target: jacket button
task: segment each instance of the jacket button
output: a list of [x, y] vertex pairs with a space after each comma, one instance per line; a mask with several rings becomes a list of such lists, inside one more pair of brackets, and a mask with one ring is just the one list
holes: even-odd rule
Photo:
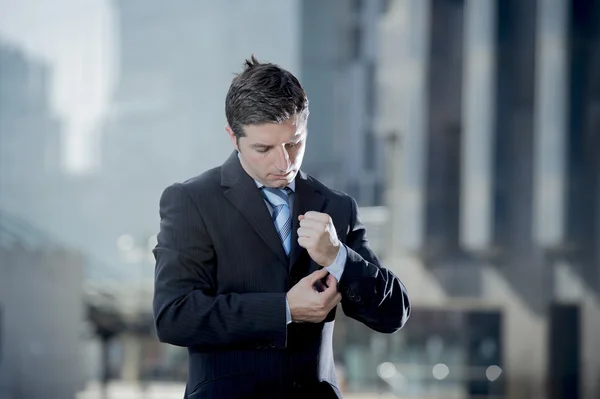
[[360, 295], [358, 295], [355, 297], [355, 301], [357, 302], [361, 302], [361, 298]]
[[272, 348], [275, 348], [276, 346], [274, 342], [272, 342], [268, 345]]
[[348, 295], [350, 298], [354, 298], [355, 296], [354, 292], [349, 292]]

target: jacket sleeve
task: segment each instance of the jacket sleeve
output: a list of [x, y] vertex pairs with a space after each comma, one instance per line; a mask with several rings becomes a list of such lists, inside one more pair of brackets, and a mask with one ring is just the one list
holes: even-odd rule
[[410, 307], [409, 298], [405, 287], [398, 277], [381, 265], [379, 260], [369, 247], [365, 228], [360, 219], [358, 212], [358, 207], [354, 199], [350, 198], [352, 205], [352, 214], [346, 246], [348, 251], [345, 269], [338, 287], [342, 295], [342, 309], [346, 315], [363, 323], [374, 330], [384, 333], [393, 333], [400, 329], [406, 322], [410, 314]]
[[271, 293], [217, 294], [217, 282], [216, 278], [217, 258], [213, 244], [200, 211], [182, 184], [178, 183], [165, 188], [160, 200], [160, 229], [157, 239], [157, 244], [153, 252], [156, 260], [153, 311], [157, 334], [160, 341], [179, 346], [213, 348], [251, 344], [261, 344], [273, 347], [285, 347], [286, 335], [286, 316], [285, 293]]

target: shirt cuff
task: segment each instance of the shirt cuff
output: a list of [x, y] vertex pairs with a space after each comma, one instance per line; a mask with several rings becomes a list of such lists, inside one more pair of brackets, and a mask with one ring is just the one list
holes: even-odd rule
[[347, 250], [346, 245], [340, 244], [340, 248], [336, 257], [333, 263], [329, 266], [324, 268], [331, 274], [336, 278], [338, 282], [341, 280], [342, 275], [344, 271], [347, 258]]
[[288, 302], [287, 297], [286, 299], [286, 325], [291, 323], [292, 319], [291, 317], [291, 313]]

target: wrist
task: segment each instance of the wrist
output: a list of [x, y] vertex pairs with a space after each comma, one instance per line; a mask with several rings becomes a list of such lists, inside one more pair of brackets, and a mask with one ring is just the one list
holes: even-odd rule
[[341, 250], [341, 245], [339, 242], [336, 246], [335, 244], [334, 246], [329, 257], [328, 256], [327, 261], [325, 267], [329, 267], [333, 265], [335, 263], [335, 259], [336, 260], [340, 250]]

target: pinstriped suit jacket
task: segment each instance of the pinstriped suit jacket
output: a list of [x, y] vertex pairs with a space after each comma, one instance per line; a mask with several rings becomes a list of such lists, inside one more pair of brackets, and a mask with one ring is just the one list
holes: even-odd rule
[[294, 284], [319, 267], [297, 243], [298, 215], [310, 210], [327, 213], [332, 217], [340, 240], [348, 249], [345, 271], [337, 287], [342, 294], [341, 308], [349, 316], [379, 332], [392, 333], [400, 329], [409, 316], [410, 308], [406, 290], [398, 278], [380, 265], [379, 260], [369, 248], [364, 227], [360, 222], [355, 201], [345, 194], [328, 188], [301, 171], [296, 178], [296, 193], [293, 212], [293, 233], [290, 257], [286, 256], [265, 203], [253, 179], [244, 172], [235, 151], [224, 164], [185, 182], [173, 184], [165, 189], [160, 200], [160, 230], [154, 254], [156, 262], [153, 310], [158, 337], [162, 342], [189, 348], [189, 368], [185, 398], [289, 398], [294, 397], [341, 398], [337, 385], [332, 350], [332, 342], [335, 308], [322, 323], [286, 323], [285, 294]]

